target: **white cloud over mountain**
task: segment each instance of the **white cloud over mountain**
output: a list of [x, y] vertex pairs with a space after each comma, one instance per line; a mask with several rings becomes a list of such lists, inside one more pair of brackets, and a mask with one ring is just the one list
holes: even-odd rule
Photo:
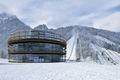
[[[82, 25], [93, 26], [99, 28], [110, 30], [119, 31], [119, 29], [118, 29], [120, 26], [118, 23], [118, 21], [120, 21], [119, 15], [120, 17], [119, 11], [120, 13], [119, 8], [117, 8], [113, 10], [112, 9], [117, 6], [120, 5], [120, 1], [118, 0], [2, 0], [4, 1], [0, 1], [0, 11], [3, 12], [8, 12], [16, 15], [23, 21], [27, 24], [32, 26], [33, 27], [34, 27], [40, 24], [46, 24], [51, 27], [53, 28], [62, 27], [60, 26], [75, 25]], [[110, 25], [105, 25], [108, 24]], [[114, 20], [111, 20], [112, 19]]]
[[106, 30], [116, 31], [120, 32], [120, 12], [115, 12], [117, 13], [114, 13], [101, 19], [99, 19], [94, 22], [94, 26], [97, 28], [108, 29]]

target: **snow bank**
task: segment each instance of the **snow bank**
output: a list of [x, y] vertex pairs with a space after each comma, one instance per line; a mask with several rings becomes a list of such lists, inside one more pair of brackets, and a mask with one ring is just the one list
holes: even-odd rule
[[120, 68], [120, 65], [102, 65], [86, 63], [79, 63], [75, 62], [77, 63], [21, 63], [17, 64], [19, 63], [12, 64], [14, 63], [9, 63], [6, 65], [0, 65], [0, 80], [119, 80], [120, 78], [120, 70], [119, 72]]
[[0, 58], [0, 63], [8, 63], [8, 59], [4, 59]]

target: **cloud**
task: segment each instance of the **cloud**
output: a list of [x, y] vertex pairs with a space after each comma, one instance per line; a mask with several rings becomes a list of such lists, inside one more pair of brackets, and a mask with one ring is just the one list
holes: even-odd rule
[[117, 31], [120, 32], [120, 21], [119, 23], [120, 19], [120, 12], [116, 12], [112, 14], [101, 19], [99, 19], [94, 22], [94, 26], [97, 28], [100, 28], [113, 31]]
[[[3, 11], [12, 13], [16, 15], [23, 21], [27, 24], [33, 27], [34, 27], [40, 24], [46, 24], [50, 27], [55, 28], [63, 26], [72, 25], [82, 25], [93, 26], [97, 26], [97, 28], [101, 28], [108, 29], [107, 25], [106, 27], [105, 25], [104, 28], [101, 24], [103, 23], [100, 21], [111, 15], [112, 17], [113, 12], [113, 8], [115, 10], [114, 11], [119, 12], [117, 8], [115, 8], [116, 6], [120, 5], [120, 1], [118, 0], [2, 0], [4, 1], [0, 1], [0, 10]], [[110, 26], [114, 23], [111, 22], [109, 26]], [[98, 27], [98, 26], [102, 26], [102, 27]], [[107, 22], [108, 18], [106, 21]]]

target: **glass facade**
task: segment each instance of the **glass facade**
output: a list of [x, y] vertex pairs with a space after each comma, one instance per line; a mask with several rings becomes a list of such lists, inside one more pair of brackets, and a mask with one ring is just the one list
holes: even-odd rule
[[18, 32], [11, 34], [10, 40], [19, 39], [33, 38], [38, 39], [50, 39], [58, 41], [66, 42], [64, 38], [60, 35], [49, 31], [36, 31], [32, 30], [34, 31], [24, 31]]
[[[24, 31], [18, 32], [11, 34], [11, 35], [8, 41], [8, 46], [9, 58], [11, 62], [56, 62], [65, 61], [62, 59], [65, 59], [64, 56], [66, 53], [66, 42], [64, 38], [62, 36], [52, 32], [48, 31], [40, 31], [32, 30], [30, 31]], [[57, 41], [57, 43], [54, 42]], [[37, 39], [37, 43], [36, 41]]]
[[17, 52], [22, 53], [23, 51], [23, 53], [27, 52], [25, 53], [36, 53], [34, 52], [38, 53], [36, 52], [40, 53], [38, 52], [45, 53], [54, 53], [58, 54], [56, 53], [60, 54], [65, 53], [65, 47], [62, 46], [57, 44], [45, 43], [16, 43], [18, 44], [13, 44], [9, 45], [9, 52], [12, 53], [16, 53], [14, 52], [19, 53]]
[[36, 55], [32, 54], [17, 54], [13, 55], [10, 55], [11, 59], [11, 61], [22, 62], [60, 62], [60, 60], [63, 61], [62, 56], [56, 55], [55, 54], [49, 55], [48, 54], [46, 55], [42, 54], [44, 55], [40, 55], [34, 54]]

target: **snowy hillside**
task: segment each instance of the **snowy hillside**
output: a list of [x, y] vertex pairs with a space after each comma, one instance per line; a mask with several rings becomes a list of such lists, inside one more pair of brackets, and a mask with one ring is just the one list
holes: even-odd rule
[[[75, 26], [62, 27], [57, 29], [48, 29], [48, 27], [47, 26], [43, 24], [44, 25], [40, 25], [34, 28], [36, 30], [49, 30], [55, 32], [64, 36], [67, 41], [67, 54], [66, 59], [78, 61], [91, 61], [103, 64], [116, 64], [120, 63], [120, 33], [118, 32], [114, 32], [103, 30], [92, 28], [93, 27], [79, 26], [75, 25]], [[1, 13], [0, 16], [0, 50], [0, 54], [3, 53], [4, 53], [5, 56], [7, 56], [7, 40], [10, 34], [11, 33], [17, 30], [20, 30], [31, 29], [30, 27], [26, 25], [15, 16], [10, 14], [5, 13]]]
[[103, 65], [88, 63], [84, 63], [80, 62], [82, 63], [0, 63], [0, 80], [119, 80], [120, 78], [120, 65]]
[[30, 27], [26, 25], [22, 22], [14, 15], [13, 15], [6, 13], [0, 13], [0, 55], [2, 51], [6, 57], [7, 53], [7, 41], [10, 34], [11, 33], [18, 30], [30, 29]]
[[67, 40], [67, 59], [71, 60], [84, 61], [91, 61], [103, 64], [119, 64], [120, 62], [120, 37], [119, 33], [115, 32], [112, 32], [104, 30], [97, 29], [89, 27], [77, 26], [71, 26], [64, 28], [60, 28], [56, 30], [55, 31], [63, 35]]

